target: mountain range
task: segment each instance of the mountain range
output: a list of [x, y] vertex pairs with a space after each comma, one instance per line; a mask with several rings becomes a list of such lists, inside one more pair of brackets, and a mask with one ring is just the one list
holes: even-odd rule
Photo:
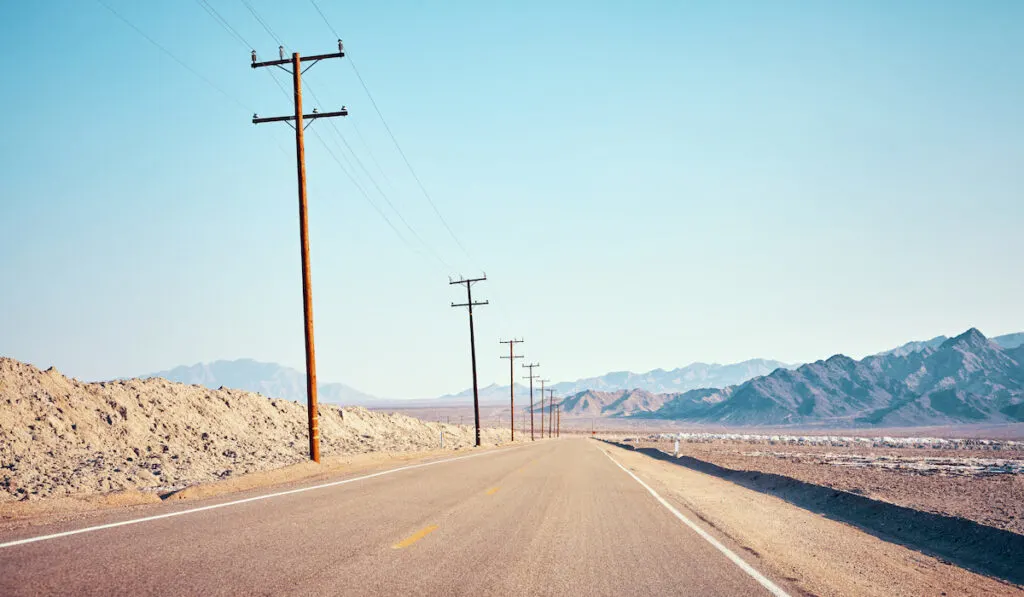
[[601, 391], [640, 390], [655, 393], [683, 392], [694, 389], [712, 387], [723, 387], [742, 383], [752, 378], [768, 374], [780, 368], [792, 368], [796, 366], [769, 359], [752, 359], [737, 363], [723, 365], [719, 364], [695, 363], [671, 370], [655, 369], [641, 374], [625, 371], [608, 373], [602, 376], [580, 379], [573, 382], [563, 382], [550, 386], [563, 396], [587, 390]]
[[[954, 338], [939, 336], [926, 341], [912, 342], [858, 361], [842, 355], [798, 366], [767, 359], [755, 359], [727, 365], [696, 363], [671, 370], [655, 369], [642, 374], [624, 371], [547, 386], [561, 396], [564, 416], [603, 416], [668, 419], [735, 425], [815, 424], [830, 425], [915, 425], [986, 421], [1024, 421], [1024, 332], [987, 339], [974, 328]], [[225, 386], [296, 401], [305, 401], [305, 375], [298, 370], [271, 363], [242, 359], [178, 367], [144, 376], [215, 388]], [[339, 382], [319, 385], [320, 401], [380, 408], [431, 408], [465, 406], [472, 396], [472, 389], [439, 397], [406, 400], [378, 398]], [[493, 383], [479, 389], [481, 406], [505, 406], [510, 388]], [[528, 387], [516, 383], [516, 396], [524, 398], [529, 395]]]
[[583, 391], [567, 397], [562, 404], [565, 415], [594, 415], [668, 419], [729, 425], [911, 426], [982, 422], [1024, 422], [1024, 333], [989, 339], [973, 328], [958, 336], [908, 344], [858, 361], [842, 354], [791, 369], [782, 368], [737, 385], [666, 394], [653, 394], [640, 390], [612, 392]]
[[[306, 400], [306, 389], [305, 374], [295, 369], [272, 363], [259, 362], [251, 359], [220, 360], [209, 363], [201, 363], [190, 366], [181, 366], [168, 370], [142, 375], [141, 378], [161, 377], [174, 382], [198, 385], [213, 389], [224, 387], [260, 393], [269, 397], [300, 401]], [[341, 383], [318, 384], [318, 397], [325, 402], [367, 406], [381, 400]]]

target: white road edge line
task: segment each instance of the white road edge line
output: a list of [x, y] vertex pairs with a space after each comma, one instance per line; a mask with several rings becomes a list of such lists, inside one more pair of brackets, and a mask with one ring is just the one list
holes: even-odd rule
[[745, 561], [685, 516], [631, 471], [618, 462], [605, 450], [599, 447], [600, 451], [606, 455], [612, 462], [628, 474], [642, 486], [666, 508], [675, 516], [718, 550], [776, 597], [790, 597], [787, 593], [751, 566]]
[[222, 503], [169, 513], [89, 527], [63, 532], [0, 543], [0, 549], [65, 537], [73, 535], [175, 517], [252, 502], [347, 484], [408, 470], [502, 452], [521, 446], [513, 446], [508, 448], [400, 467], [362, 476], [327, 483], [268, 494]]

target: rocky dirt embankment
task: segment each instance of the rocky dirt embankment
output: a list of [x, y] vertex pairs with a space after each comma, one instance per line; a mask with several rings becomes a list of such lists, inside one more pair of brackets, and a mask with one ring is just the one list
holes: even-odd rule
[[[52, 368], [44, 371], [11, 359], [0, 358], [0, 502], [51, 497], [77, 496], [128, 489], [163, 492], [190, 485], [304, 462], [308, 450], [306, 408], [296, 403], [229, 389], [214, 390], [155, 379], [84, 383], [66, 377]], [[320, 430], [323, 456], [354, 454], [378, 451], [398, 452], [437, 449], [442, 428], [447, 449], [471, 447], [474, 430], [469, 426], [429, 423], [402, 415], [320, 405]], [[510, 441], [508, 430], [483, 429], [482, 443], [492, 445]]]

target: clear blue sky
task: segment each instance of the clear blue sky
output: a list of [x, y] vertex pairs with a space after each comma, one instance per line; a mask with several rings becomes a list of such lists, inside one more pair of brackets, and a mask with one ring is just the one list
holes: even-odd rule
[[[353, 3], [319, 0], [407, 155], [469, 256], [452, 241], [409, 175], [348, 63], [337, 60], [317, 64], [306, 77], [326, 110], [347, 104], [352, 116], [335, 124], [404, 218], [447, 265], [407, 247], [360, 194], [312, 133], [307, 139], [317, 351], [320, 380], [342, 381], [378, 396], [427, 396], [466, 388], [470, 382], [466, 313], [448, 304], [463, 299], [446, 275], [488, 272], [475, 297], [493, 302], [478, 311], [478, 353], [482, 384], [506, 379], [498, 336], [524, 336], [523, 352], [551, 379], [759, 357], [802, 362], [841, 352], [856, 356], [975, 325], [988, 335], [1024, 330], [1024, 277], [1021, 266], [1024, 190], [1024, 2], [537, 2]], [[266, 73], [249, 69], [249, 51], [196, 3], [103, 0], [228, 96], [176, 63], [96, 1], [0, 2], [3, 131], [0, 145], [0, 353], [89, 380], [128, 375], [221, 358], [248, 357], [302, 367], [303, 355], [293, 136], [285, 125], [251, 125], [251, 114], [287, 114], [290, 103]], [[289, 49], [307, 54], [333, 51], [336, 39], [309, 2], [248, 1]], [[277, 45], [240, 0], [208, 0], [263, 58], [275, 57]], [[358, 165], [354, 173], [368, 195], [403, 228]], [[329, 124], [312, 126], [339, 157], [348, 153]]]

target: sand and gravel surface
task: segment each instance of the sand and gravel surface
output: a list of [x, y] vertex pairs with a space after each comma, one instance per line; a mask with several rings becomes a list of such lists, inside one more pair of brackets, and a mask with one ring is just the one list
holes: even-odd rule
[[[229, 389], [214, 390], [155, 379], [84, 383], [68, 378], [53, 369], [44, 371], [11, 359], [0, 358], [0, 514], [27, 503], [56, 498], [83, 498], [103, 495], [111, 506], [139, 501], [139, 491], [154, 498], [196, 484], [232, 479], [243, 475], [298, 465], [306, 461], [308, 448], [306, 408], [296, 403]], [[473, 444], [473, 427], [424, 422], [404, 415], [320, 405], [320, 430], [323, 455], [328, 459], [368, 453], [400, 453], [438, 449], [443, 430], [447, 451], [468, 448]], [[510, 441], [508, 430], [484, 429], [481, 443], [492, 446]]]
[[[843, 445], [797, 445], [775, 442], [727, 440], [680, 442], [680, 454], [732, 470], [770, 473], [879, 500], [925, 512], [960, 517], [986, 525], [1024, 535], [1024, 447], [1018, 442], [997, 442], [987, 445], [970, 443], [959, 449], [939, 448]], [[641, 439], [640, 444], [674, 452], [674, 441], [666, 438], [652, 442]]]
[[746, 488], [726, 480], [666, 460], [656, 459], [645, 453], [609, 445], [604, 448], [647, 482], [666, 499], [679, 505], [717, 533], [739, 544], [746, 555], [752, 556], [762, 570], [776, 578], [786, 579], [798, 588], [791, 595], [842, 596], [939, 596], [1024, 595], [1021, 587], [987, 576], [975, 573], [913, 549], [885, 540], [858, 528], [794, 505], [778, 497]]

